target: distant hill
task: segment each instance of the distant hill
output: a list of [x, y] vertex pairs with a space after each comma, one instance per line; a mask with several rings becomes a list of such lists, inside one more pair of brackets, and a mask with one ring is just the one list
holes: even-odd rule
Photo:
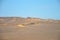
[[0, 17], [0, 25], [8, 25], [6, 24], [10, 25], [14, 25], [21, 24], [27, 25], [34, 24], [47, 23], [55, 23], [60, 24], [60, 20], [47, 19], [37, 18], [33, 18], [29, 17], [25, 18], [19, 17]]

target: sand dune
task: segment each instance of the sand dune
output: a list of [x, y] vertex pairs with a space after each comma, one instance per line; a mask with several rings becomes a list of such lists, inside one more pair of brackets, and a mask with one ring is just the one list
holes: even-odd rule
[[55, 20], [49, 19], [48, 21], [48, 19], [34, 18], [23, 18], [19, 17], [21, 18], [17, 17], [0, 17], [0, 40], [60, 40], [60, 20]]

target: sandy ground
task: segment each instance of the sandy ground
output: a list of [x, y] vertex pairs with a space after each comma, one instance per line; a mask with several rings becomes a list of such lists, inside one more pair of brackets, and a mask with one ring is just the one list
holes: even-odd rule
[[38, 25], [29, 25], [25, 27], [12, 26], [0, 26], [0, 40], [60, 40], [60, 24], [56, 24], [46, 23], [42, 23]]
[[[50, 20], [46, 21], [48, 20], [45, 21], [41, 19], [31, 18], [25, 19], [27, 18], [18, 18], [10, 17], [12, 18], [6, 17], [8, 18], [2, 17], [0, 17], [0, 40], [60, 40], [60, 21], [56, 20]], [[23, 23], [25, 24], [22, 24]]]

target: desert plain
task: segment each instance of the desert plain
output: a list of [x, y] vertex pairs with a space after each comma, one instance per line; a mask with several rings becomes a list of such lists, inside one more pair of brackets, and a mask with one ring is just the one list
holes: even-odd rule
[[28, 17], [28, 18], [14, 17], [0, 17], [0, 40], [60, 40], [60, 20], [46, 19], [36, 18], [32, 18]]

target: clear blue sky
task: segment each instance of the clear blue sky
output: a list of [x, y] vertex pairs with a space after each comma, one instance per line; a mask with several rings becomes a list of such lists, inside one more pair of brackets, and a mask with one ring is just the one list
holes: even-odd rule
[[60, 4], [59, 2], [60, 2], [59, 0], [0, 0], [0, 17], [6, 17], [11, 16], [24, 17], [32, 17], [45, 18], [49, 18], [56, 19], [60, 19], [60, 6], [59, 8]]

